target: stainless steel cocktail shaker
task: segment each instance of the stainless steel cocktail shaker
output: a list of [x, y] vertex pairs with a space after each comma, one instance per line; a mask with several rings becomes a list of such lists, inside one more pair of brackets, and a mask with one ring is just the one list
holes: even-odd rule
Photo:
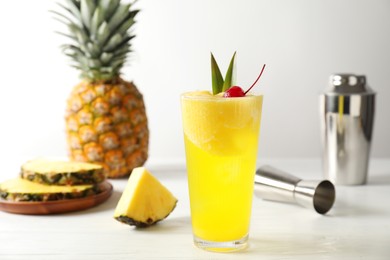
[[320, 96], [320, 104], [322, 135], [323, 153], [323, 166], [324, 176], [335, 184], [346, 185], [358, 185], [365, 184], [367, 179], [372, 135], [375, 103], [375, 92], [367, 86], [365, 76], [360, 76], [349, 74], [335, 74], [330, 77], [330, 88]]

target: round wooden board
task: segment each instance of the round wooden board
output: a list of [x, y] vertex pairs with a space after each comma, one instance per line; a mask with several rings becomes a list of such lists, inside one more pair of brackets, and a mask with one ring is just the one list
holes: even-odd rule
[[107, 200], [112, 194], [113, 190], [112, 184], [107, 181], [105, 181], [99, 185], [101, 185], [102, 192], [98, 194], [78, 199], [72, 199], [53, 201], [35, 202], [17, 202], [2, 200], [0, 198], [0, 210], [11, 213], [19, 214], [34, 215], [43, 215], [64, 213], [82, 210], [90, 208], [100, 204]]

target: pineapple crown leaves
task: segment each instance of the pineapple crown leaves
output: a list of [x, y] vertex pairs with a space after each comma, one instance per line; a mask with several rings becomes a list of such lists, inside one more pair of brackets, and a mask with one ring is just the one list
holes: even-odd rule
[[231, 87], [232, 86], [233, 78], [234, 63], [235, 59], [236, 52], [235, 51], [232, 57], [227, 71], [224, 80], [223, 78], [218, 65], [212, 53], [211, 54], [211, 67], [212, 83], [212, 87], [213, 93], [214, 95], [225, 91]]
[[108, 81], [119, 76], [120, 71], [127, 59], [128, 54], [131, 52], [131, 40], [136, 36], [132, 35], [131, 29], [135, 22], [135, 17], [140, 10], [133, 10], [132, 7], [135, 2], [123, 4], [118, 0], [65, 0], [64, 4], [58, 3], [63, 12], [51, 11], [55, 15], [55, 19], [63, 23], [68, 28], [68, 33], [56, 32], [71, 39], [71, 43], [62, 45], [63, 52], [73, 60], [72, 66], [81, 71], [81, 77], [90, 81]]

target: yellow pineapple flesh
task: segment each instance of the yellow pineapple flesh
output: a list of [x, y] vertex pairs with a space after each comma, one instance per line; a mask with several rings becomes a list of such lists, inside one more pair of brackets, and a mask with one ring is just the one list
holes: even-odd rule
[[138, 227], [148, 227], [164, 219], [176, 208], [177, 200], [171, 192], [164, 186], [148, 171], [143, 167], [139, 167], [134, 169], [129, 179], [126, 187], [116, 207], [114, 214], [114, 218], [120, 222]]

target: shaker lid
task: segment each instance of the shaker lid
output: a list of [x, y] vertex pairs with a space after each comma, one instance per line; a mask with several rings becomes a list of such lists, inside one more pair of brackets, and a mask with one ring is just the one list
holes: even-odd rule
[[374, 94], [374, 93], [366, 84], [366, 78], [364, 75], [344, 74], [334, 74], [330, 76], [330, 87], [327, 92], [327, 94], [333, 94], [331, 93], [338, 94]]

